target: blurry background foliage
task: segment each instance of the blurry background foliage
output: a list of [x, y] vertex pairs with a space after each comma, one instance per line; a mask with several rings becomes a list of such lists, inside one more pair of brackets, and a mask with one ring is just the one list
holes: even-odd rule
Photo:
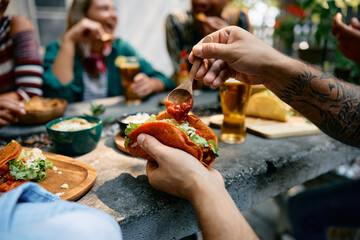
[[[325, 70], [333, 71], [336, 76], [336, 71], [348, 71], [350, 75], [346, 80], [360, 85], [360, 67], [345, 57], [337, 48], [337, 41], [331, 32], [331, 25], [333, 18], [338, 12], [342, 13], [344, 22], [348, 25], [352, 17], [360, 18], [360, 0], [335, 0], [330, 1], [322, 0], [298, 0], [298, 5], [308, 12], [308, 16], [306, 20], [307, 23], [313, 26], [314, 31], [310, 31], [310, 36], [308, 37], [309, 45], [314, 45], [319, 47], [326, 51], [330, 51], [334, 52], [332, 57], [325, 63]], [[327, 69], [326, 65], [330, 68]]]
[[[233, 5], [244, 7], [250, 9], [255, 6], [257, 2], [264, 2], [269, 6], [275, 6], [279, 8], [279, 13], [275, 20], [273, 37], [274, 41], [274, 47], [286, 53], [295, 57], [299, 57], [298, 53], [298, 49], [307, 51], [316, 50], [318, 51], [309, 54], [313, 54], [321, 55], [321, 62], [317, 65], [323, 68], [323, 70], [334, 73], [336, 69], [344, 69], [350, 72], [350, 76], [347, 80], [354, 83], [360, 84], [360, 67], [349, 60], [337, 49], [337, 41], [331, 32], [331, 26], [332, 20], [337, 12], [341, 12], [345, 23], [349, 24], [351, 17], [356, 17], [360, 19], [360, 0], [296, 0], [292, 1], [282, 0], [232, 0]], [[280, 6], [287, 2], [290, 4], [284, 5], [280, 10]]]
[[360, 2], [360, 0], [335, 0], [330, 1], [322, 0], [298, 0], [297, 2], [300, 7], [304, 9], [308, 12], [308, 19], [316, 26], [316, 30], [314, 36], [315, 44], [319, 46], [323, 46], [325, 41], [331, 37], [332, 37], [331, 30], [331, 23], [333, 18], [337, 12], [341, 12], [344, 17], [345, 22], [348, 24], [351, 18], [357, 16]]
[[245, 7], [249, 9], [253, 8], [258, 2], [262, 2], [268, 5], [269, 6], [279, 6], [279, 1], [281, 0], [232, 0], [232, 3], [234, 6]]

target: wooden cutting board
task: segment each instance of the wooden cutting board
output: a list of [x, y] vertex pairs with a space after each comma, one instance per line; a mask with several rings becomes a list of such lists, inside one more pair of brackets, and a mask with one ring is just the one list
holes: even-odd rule
[[[47, 173], [46, 179], [38, 183], [41, 186], [50, 192], [55, 194], [60, 193], [64, 193], [59, 197], [64, 200], [74, 201], [78, 199], [88, 191], [92, 187], [95, 182], [97, 174], [95, 168], [87, 164], [76, 159], [61, 155], [45, 152], [42, 153], [48, 158], [48, 160], [52, 161], [54, 166], [56, 166], [57, 170], [49, 169]], [[64, 189], [60, 188], [63, 184], [67, 184], [68, 188]]]
[[[245, 122], [248, 131], [257, 135], [267, 138], [278, 138], [296, 136], [306, 135], [319, 133], [322, 131], [313, 124], [303, 117], [290, 116], [287, 122], [283, 122], [258, 118], [246, 117]], [[220, 127], [224, 117], [220, 114], [210, 117], [210, 126], [215, 127]]]

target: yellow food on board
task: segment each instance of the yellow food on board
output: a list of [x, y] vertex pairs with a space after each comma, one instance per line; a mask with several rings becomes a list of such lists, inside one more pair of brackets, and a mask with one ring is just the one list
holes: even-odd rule
[[246, 115], [250, 116], [263, 118], [281, 121], [286, 122], [287, 120], [287, 113], [290, 109], [290, 107], [275, 95], [268, 90], [263, 91], [253, 95], [249, 97]]

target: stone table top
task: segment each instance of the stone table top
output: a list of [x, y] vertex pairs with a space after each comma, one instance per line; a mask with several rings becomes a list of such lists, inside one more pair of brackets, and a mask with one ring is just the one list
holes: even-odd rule
[[[241, 211], [245, 210], [294, 186], [316, 177], [333, 169], [339, 165], [353, 161], [360, 153], [360, 149], [348, 146], [320, 133], [321, 134], [274, 139], [266, 139], [248, 133], [246, 142], [240, 145], [230, 145], [219, 142], [220, 153], [213, 166], [224, 176], [226, 187]], [[119, 222], [125, 239], [178, 239], [198, 231], [194, 210], [190, 204], [184, 200], [166, 194], [151, 187], [145, 174], [146, 160], [135, 158], [117, 149], [114, 142], [114, 136], [109, 135], [101, 139], [96, 149], [89, 153], [75, 158], [93, 166], [97, 171], [97, 179], [92, 189], [77, 202], [105, 211], [111, 215]], [[138, 106], [124, 106], [122, 98], [112, 98], [96, 101], [96, 103], [103, 102], [106, 108], [106, 116], [119, 116], [126, 112], [155, 112], [163, 109], [157, 105], [158, 99], [167, 94], [155, 96]], [[217, 92], [207, 92], [195, 98], [195, 104], [206, 105], [218, 101]], [[84, 102], [69, 105], [66, 115], [82, 112], [87, 109], [88, 103]], [[219, 129], [214, 129], [215, 134], [219, 134]]]

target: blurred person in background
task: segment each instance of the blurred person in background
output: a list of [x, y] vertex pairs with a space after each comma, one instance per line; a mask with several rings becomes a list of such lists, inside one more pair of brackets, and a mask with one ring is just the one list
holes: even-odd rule
[[332, 32], [338, 41], [338, 49], [349, 59], [356, 63], [356, 64], [360, 65], [360, 47], [357, 46], [360, 44], [360, 22], [356, 17], [352, 18], [349, 25], [346, 25], [342, 20], [342, 13], [337, 13], [332, 22]]
[[201, 40], [205, 36], [224, 27], [232, 25], [238, 26], [248, 31], [253, 32], [247, 13], [244, 9], [231, 6], [231, 0], [191, 0], [191, 10], [177, 10], [168, 15], [166, 21], [166, 37], [167, 49], [171, 59], [172, 64], [174, 68], [173, 80], [176, 81], [181, 68], [180, 64], [184, 57], [185, 57], [187, 63], [187, 54], [191, 52], [193, 46]]
[[24, 104], [21, 102], [17, 100], [15, 100], [10, 97], [0, 97], [0, 128], [4, 126], [8, 125], [12, 122], [16, 122], [18, 121], [18, 117], [25, 114], [26, 112], [24, 108]]
[[121, 55], [128, 56], [138, 56], [140, 63], [140, 72], [135, 76], [134, 81], [131, 86], [134, 92], [142, 98], [151, 94], [163, 91], [173, 87], [172, 81], [156, 70], [137, 53], [128, 43], [121, 39], [113, 36], [118, 19], [113, 1], [111, 0], [74, 0], [72, 5], [68, 13], [67, 24], [67, 30], [64, 34], [61, 40], [51, 43], [46, 47], [46, 51], [44, 59], [44, 95], [51, 97], [59, 97], [64, 98], [71, 102], [114, 96], [123, 95], [124, 91], [121, 81], [119, 68], [115, 64], [115, 58]]
[[4, 14], [10, 0], [0, 1], [0, 54], [1, 58], [0, 63], [0, 127], [4, 126], [17, 121], [18, 116], [25, 114], [24, 106], [20, 101], [24, 99], [28, 100], [33, 96], [42, 95], [42, 79], [43, 69], [41, 63], [41, 59], [39, 51], [39, 45], [36, 38], [33, 25], [29, 20], [22, 16], [5, 16]]
[[[36, 183], [28, 182], [9, 192], [0, 195], [0, 212], [1, 220], [0, 225], [1, 239], [27, 239], [31, 240], [40, 239], [113, 239], [122, 240], [121, 231], [117, 222], [108, 215], [100, 211], [73, 202], [63, 201], [57, 196], [48, 192]], [[0, 13], [1, 17], [0, 38], [0, 127], [17, 120], [18, 115], [25, 114], [24, 105], [19, 101], [37, 95], [42, 95], [42, 80], [41, 76], [43, 72], [39, 50], [33, 27], [30, 21], [20, 16], [3, 16], [9, 1], [0, 1]]]

